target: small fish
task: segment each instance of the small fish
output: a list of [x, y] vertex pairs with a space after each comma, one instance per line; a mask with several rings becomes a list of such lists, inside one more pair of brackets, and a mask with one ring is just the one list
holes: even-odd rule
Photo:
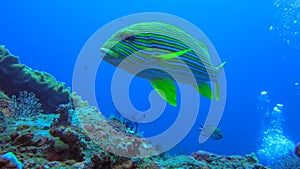
[[218, 128], [214, 126], [206, 126], [204, 129], [202, 125], [199, 125], [199, 127], [198, 131], [201, 131], [201, 135], [206, 136], [204, 137], [208, 137], [208, 133], [212, 133], [210, 137], [211, 139], [215, 140], [219, 140], [223, 138], [223, 136], [222, 131]]
[[[117, 31], [113, 36], [109, 38], [101, 48], [101, 52], [104, 53], [103, 58], [106, 61], [115, 66], [119, 66], [122, 61], [126, 60], [126, 66], [120, 67], [129, 73], [133, 73], [138, 69], [148, 65], [153, 65], [157, 66], [157, 69], [146, 69], [137, 74], [137, 76], [148, 79], [157, 93], [172, 106], [177, 106], [175, 80], [169, 74], [162, 70], [166, 70], [172, 75], [176, 74], [178, 78], [176, 82], [192, 84], [192, 79], [195, 78], [197, 84], [193, 86], [198, 90], [200, 94], [210, 99], [220, 100], [220, 92], [217, 78], [220, 70], [223, 66], [225, 62], [218, 66], [214, 66], [211, 61], [206, 45], [191, 36], [180, 28], [161, 22], [143, 22], [134, 24]], [[214, 82], [214, 96], [211, 90], [210, 82]], [[178, 61], [178, 58], [186, 64], [184, 65]], [[192, 77], [189, 72], [192, 72]], [[165, 68], [160, 70], [159, 68]]]

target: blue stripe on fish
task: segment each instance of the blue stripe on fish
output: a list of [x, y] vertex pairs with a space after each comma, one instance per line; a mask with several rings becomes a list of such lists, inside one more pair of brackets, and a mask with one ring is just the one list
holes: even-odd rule
[[[198, 86], [196, 87], [201, 94], [212, 99], [210, 88], [206, 83], [209, 82], [215, 82], [218, 88], [218, 82], [217, 82], [219, 70], [223, 65], [223, 64], [219, 67], [214, 66], [211, 61], [207, 48], [203, 43], [197, 40], [182, 30], [174, 26], [158, 22], [142, 22], [124, 28], [120, 30], [109, 39], [103, 46], [103, 51], [108, 51], [104, 59], [117, 67], [123, 60], [127, 63], [124, 69], [132, 73], [137, 70], [150, 65], [155, 67], [142, 71], [137, 75], [150, 80], [154, 88], [164, 84], [164, 79], [175, 81], [168, 73], [179, 76], [179, 82], [189, 83], [195, 78]], [[165, 98], [170, 104], [175, 105], [174, 100], [175, 95], [171, 94]], [[219, 98], [219, 90], [216, 90], [217, 95], [214, 97]], [[163, 90], [167, 90], [166, 86], [161, 86]], [[165, 84], [170, 84], [169, 80]], [[192, 70], [193, 75], [189, 74]], [[171, 92], [169, 90], [164, 92]]]

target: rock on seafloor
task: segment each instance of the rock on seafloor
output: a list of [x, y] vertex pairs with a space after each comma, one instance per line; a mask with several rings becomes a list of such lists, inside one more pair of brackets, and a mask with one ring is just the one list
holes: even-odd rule
[[[82, 101], [80, 97], [75, 94], [70, 94], [69, 89], [65, 87], [62, 82], [57, 82], [53, 76], [45, 72], [39, 72], [19, 63], [18, 58], [10, 54], [4, 46], [0, 46], [0, 76], [3, 80], [0, 83], [0, 169], [5, 168], [10, 169], [19, 167], [12, 161], [1, 157], [1, 155], [12, 152], [23, 167], [33, 169], [112, 169], [130, 169], [134, 168], [147, 169], [165, 169], [180, 168], [185, 169], [189, 168], [208, 169], [244, 169], [266, 169], [258, 161], [254, 154], [242, 156], [224, 156], [202, 151], [195, 152], [190, 155], [183, 155], [165, 158], [163, 155], [158, 155], [156, 150], [147, 140], [137, 135], [129, 135], [121, 121], [112, 121], [104, 116], [94, 107], [89, 106], [87, 102]], [[14, 102], [10, 97], [22, 91], [34, 92], [42, 105], [41, 109], [47, 113], [26, 113], [26, 115], [19, 113], [15, 113]], [[119, 150], [118, 153], [129, 152], [134, 156], [138, 156], [150, 152], [157, 155], [145, 158], [133, 158], [116, 155], [106, 150], [118, 149], [112, 145], [118, 145]], [[24, 105], [28, 111], [33, 110], [27, 107], [33, 105]], [[93, 135], [88, 135], [89, 131]], [[51, 96], [52, 100], [48, 99]]]
[[59, 104], [67, 103], [71, 100], [69, 98], [70, 92], [70, 88], [65, 88], [65, 84], [61, 82], [56, 81], [54, 77], [48, 73], [34, 70], [19, 62], [19, 58], [13, 55], [2, 45], [0, 48], [0, 78], [1, 76], [0, 85], [0, 89], [4, 90], [5, 93], [10, 96], [13, 95], [17, 95], [20, 91], [24, 91], [33, 92], [40, 100], [42, 104], [45, 113], [51, 113], [56, 109]]

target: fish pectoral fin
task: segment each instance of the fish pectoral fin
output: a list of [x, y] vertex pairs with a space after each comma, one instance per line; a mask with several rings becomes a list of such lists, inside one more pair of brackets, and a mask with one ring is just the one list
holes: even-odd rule
[[176, 96], [177, 98], [176, 91], [176, 87], [173, 81], [171, 80], [150, 80], [150, 82], [153, 87], [158, 94], [171, 105], [173, 106], [177, 106], [177, 105]]
[[176, 52], [166, 54], [154, 56], [155, 57], [159, 58], [163, 61], [175, 58], [180, 56], [186, 53], [191, 51], [193, 49], [186, 49], [184, 50], [183, 50]]
[[195, 87], [201, 95], [210, 99], [211, 101], [213, 98], [212, 92], [210, 86], [206, 83], [202, 83], [201, 85], [195, 86]]

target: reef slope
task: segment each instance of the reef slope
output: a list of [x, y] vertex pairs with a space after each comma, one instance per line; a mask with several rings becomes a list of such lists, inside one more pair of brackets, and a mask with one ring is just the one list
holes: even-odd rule
[[[128, 132], [124, 122], [113, 119], [105, 118], [96, 108], [89, 106], [87, 102], [82, 101], [76, 94], [70, 94], [69, 89], [64, 87], [64, 83], [56, 81], [53, 76], [45, 72], [39, 72], [19, 63], [18, 58], [9, 53], [3, 46], [0, 46], [0, 118], [0, 168], [20, 168], [43, 169], [47, 168], [68, 169], [108, 169], [112, 168], [116, 169], [137, 168], [143, 169], [147, 168], [151, 169], [188, 168], [211, 169], [229, 169], [233, 168], [244, 169], [266, 169], [258, 161], [255, 154], [251, 154], [243, 156], [234, 155], [232, 156], [224, 156], [202, 151], [195, 152], [190, 155], [183, 155], [166, 158], [163, 154], [145, 158], [133, 158], [118, 156], [102, 148], [103, 144], [107, 149], [111, 142], [132, 153], [138, 155], [147, 151], [156, 151], [146, 140], [137, 135], [127, 138]], [[86, 134], [91, 131], [97, 133], [99, 137], [93, 138]], [[112, 129], [121, 132], [121, 136], [116, 134], [112, 134]], [[23, 97], [13, 96], [23, 91]], [[2, 154], [10, 154], [10, 159]], [[84, 123], [80, 122], [79, 118], [84, 119]], [[43, 111], [47, 113], [38, 113]], [[94, 127], [98, 123], [97, 128]], [[97, 119], [98, 122], [93, 121]]]

